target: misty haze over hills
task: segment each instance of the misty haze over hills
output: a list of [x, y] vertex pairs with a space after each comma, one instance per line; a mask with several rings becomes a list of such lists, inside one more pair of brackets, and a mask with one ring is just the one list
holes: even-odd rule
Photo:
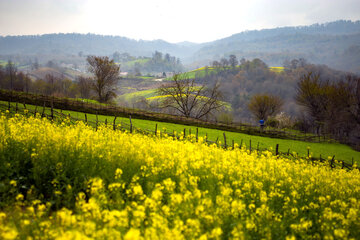
[[296, 58], [306, 58], [310, 63], [325, 64], [336, 69], [360, 73], [360, 20], [356, 22], [342, 20], [324, 24], [315, 24], [310, 26], [292, 27], [247, 31], [239, 33], [223, 39], [199, 44], [187, 42], [177, 43], [171, 43], [161, 40], [148, 41], [140, 40], [139, 41], [117, 36], [106, 36], [91, 34], [51, 34], [31, 36], [12, 36], [0, 37], [0, 54], [2, 59], [16, 55], [26, 56], [47, 55], [65, 56], [82, 54], [87, 55], [106, 55], [110, 56], [115, 52], [125, 52], [135, 56], [151, 56], [155, 50], [173, 55], [180, 58], [184, 64], [191, 68], [207, 65], [212, 61], [234, 54], [239, 58], [244, 58], [248, 59], [259, 58], [271, 66], [281, 66], [285, 60], [290, 60]]

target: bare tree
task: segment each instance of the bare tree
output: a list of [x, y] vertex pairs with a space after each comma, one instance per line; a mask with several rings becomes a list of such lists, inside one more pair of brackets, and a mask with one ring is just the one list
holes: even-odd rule
[[228, 67], [229, 63], [229, 61], [225, 58], [221, 58], [220, 61], [220, 63], [224, 70]]
[[251, 112], [256, 118], [258, 120], [267, 120], [268, 117], [276, 114], [279, 113], [284, 103], [282, 99], [280, 97], [271, 95], [263, 94], [261, 95], [254, 95], [251, 99], [249, 104], [248, 107]]
[[92, 80], [92, 86], [93, 90], [97, 93], [99, 101], [102, 102], [106, 102], [116, 96], [115, 88], [119, 80], [120, 66], [116, 65], [113, 60], [108, 60], [110, 58], [106, 57], [88, 56], [87, 61], [89, 66], [88, 68], [89, 72], [95, 76]]
[[91, 94], [91, 79], [83, 76], [80, 76], [76, 78], [76, 80], [80, 94], [80, 97], [83, 98], [90, 98]]
[[17, 69], [14, 63], [10, 60], [8, 60], [8, 62], [6, 66], [6, 72], [9, 77], [10, 81], [10, 90], [13, 90], [13, 88], [17, 72]]
[[219, 68], [221, 65], [221, 63], [215, 60], [210, 64], [215, 68]]
[[229, 63], [233, 69], [234, 68], [236, 67], [234, 66], [237, 66], [239, 62], [238, 61], [236, 56], [232, 54], [232, 55], [229, 56]]
[[[315, 75], [310, 72], [301, 77], [297, 85], [297, 92], [295, 97], [296, 103], [300, 105], [307, 114], [311, 126], [315, 128], [318, 134], [321, 132], [331, 133], [333, 137], [342, 141], [349, 141], [350, 145], [359, 144], [360, 126], [360, 78], [354, 75], [349, 75], [340, 81], [321, 80], [320, 75]], [[348, 138], [353, 134], [353, 138]]]
[[329, 81], [320, 81], [320, 75], [309, 72], [301, 77], [300, 81], [297, 84], [296, 90], [297, 92], [295, 99], [296, 103], [303, 107], [303, 108], [309, 115], [313, 120], [319, 123], [325, 121], [329, 117], [328, 115], [330, 111], [332, 101], [331, 97], [333, 88], [329, 82]]
[[[338, 91], [340, 96], [347, 96], [345, 101], [341, 101], [345, 103], [345, 107], [352, 117], [351, 118], [357, 122], [360, 126], [360, 77], [348, 75], [346, 78], [347, 82], [345, 84], [343, 83], [339, 83], [337, 88], [339, 89]], [[341, 91], [341, 85], [345, 86], [345, 90]]]
[[5, 88], [3, 89], [7, 88], [5, 81], [6, 74], [5, 70], [1, 64], [0, 67], [0, 88]]
[[46, 84], [47, 82], [46, 93], [48, 95], [53, 95], [57, 92], [59, 91], [61, 79], [58, 78], [52, 74], [46, 74], [45, 78]]
[[222, 95], [219, 89], [219, 84], [217, 83], [211, 87], [207, 87], [204, 83], [202, 84], [196, 84], [194, 79], [189, 79], [186, 75], [182, 74], [175, 74], [171, 82], [163, 85], [158, 88], [158, 93], [164, 97], [160, 104], [162, 108], [166, 108], [175, 109], [177, 112], [186, 117], [192, 117], [198, 119], [206, 117], [212, 114], [216, 111], [224, 107], [225, 103], [221, 101]]

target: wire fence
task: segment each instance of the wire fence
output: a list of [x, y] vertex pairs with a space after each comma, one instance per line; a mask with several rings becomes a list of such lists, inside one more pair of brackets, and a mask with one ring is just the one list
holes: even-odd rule
[[110, 116], [127, 117], [131, 116], [138, 119], [152, 120], [162, 122], [166, 122], [179, 124], [190, 125], [197, 127], [211, 128], [226, 131], [243, 133], [251, 135], [261, 136], [275, 138], [296, 140], [310, 142], [336, 142], [330, 135], [305, 133], [273, 129], [263, 129], [258, 126], [254, 126], [242, 123], [236, 123], [228, 124], [212, 121], [206, 121], [179, 116], [160, 113], [151, 112], [138, 109], [123, 108], [118, 106], [109, 105], [98, 103], [94, 103], [84, 100], [63, 98], [59, 98], [51, 96], [37, 95], [28, 93], [9, 91], [0, 90], [0, 100], [49, 107], [57, 109], [68, 110], [92, 114], [106, 115]]

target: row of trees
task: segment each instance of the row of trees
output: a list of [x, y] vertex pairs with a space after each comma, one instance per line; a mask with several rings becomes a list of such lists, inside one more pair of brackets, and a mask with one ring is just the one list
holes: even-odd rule
[[360, 142], [355, 136], [359, 133], [360, 127], [360, 77], [352, 75], [348, 75], [339, 81], [322, 80], [320, 74], [315, 74], [310, 72], [310, 73], [303, 75], [297, 85], [297, 93], [295, 98], [297, 103], [304, 109], [306, 113], [305, 117], [309, 125], [316, 127], [317, 132], [321, 131], [332, 134], [332, 135], [345, 138], [351, 138], [353, 142]]
[[17, 68], [13, 62], [9, 61], [8, 62], [5, 68], [0, 67], [0, 88], [4, 89], [42, 94], [63, 97], [69, 97], [94, 98], [102, 102], [108, 102], [116, 96], [116, 87], [120, 77], [119, 78], [120, 67], [107, 57], [102, 57], [90, 56], [87, 58], [88, 66], [88, 70], [94, 77], [88, 77], [80, 76], [74, 81], [73, 81], [63, 76], [65, 75], [57, 76], [50, 74], [46, 74], [45, 78], [32, 80], [29, 75], [26, 75], [17, 69]]
[[142, 64], [135, 64], [134, 68], [141, 72], [180, 72], [184, 70], [184, 68], [179, 58], [172, 56], [168, 53], [164, 54], [158, 51], [155, 51], [150, 59]]
[[30, 91], [31, 83], [32, 83], [28, 75], [26, 75], [18, 70], [16, 66], [13, 62], [9, 60], [5, 66], [6, 67], [4, 67], [0, 65], [0, 88], [5, 89], [10, 89], [18, 91], [26, 91], [26, 92]]
[[152, 55], [152, 57], [143, 57], [145, 56], [139, 57], [132, 56], [127, 53], [121, 53], [117, 52], [113, 53], [112, 58], [116, 63], [121, 63], [123, 71], [128, 71], [133, 73], [136, 75], [142, 75], [142, 73], [147, 73], [170, 72], [180, 72], [184, 70], [184, 68], [179, 58], [172, 56], [168, 53], [163, 53], [156, 50]]
[[230, 67], [233, 68], [234, 68], [240, 64], [238, 63], [243, 64], [245, 60], [243, 57], [239, 62], [236, 56], [236, 55], [231, 54], [233, 55], [229, 55], [229, 58], [222, 58], [218, 61], [219, 60], [215, 60], [211, 62], [212, 67], [218, 68], [222, 68], [226, 69]]

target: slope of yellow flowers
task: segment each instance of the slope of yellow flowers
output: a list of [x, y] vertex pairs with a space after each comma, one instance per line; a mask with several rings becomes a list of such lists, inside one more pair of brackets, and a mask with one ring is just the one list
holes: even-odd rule
[[276, 157], [269, 152], [251, 154], [244, 149], [226, 150], [204, 144], [200, 138], [198, 143], [190, 141], [175, 141], [171, 138], [159, 138], [111, 130], [103, 126], [96, 131], [80, 122], [74, 126], [68, 123], [54, 124], [45, 119], [19, 116], [11, 117], [4, 113], [0, 118], [0, 239], [196, 239], [360, 239], [360, 174], [358, 170], [347, 171], [340, 169], [331, 169], [322, 164], [313, 165], [301, 159], [295, 161]]

